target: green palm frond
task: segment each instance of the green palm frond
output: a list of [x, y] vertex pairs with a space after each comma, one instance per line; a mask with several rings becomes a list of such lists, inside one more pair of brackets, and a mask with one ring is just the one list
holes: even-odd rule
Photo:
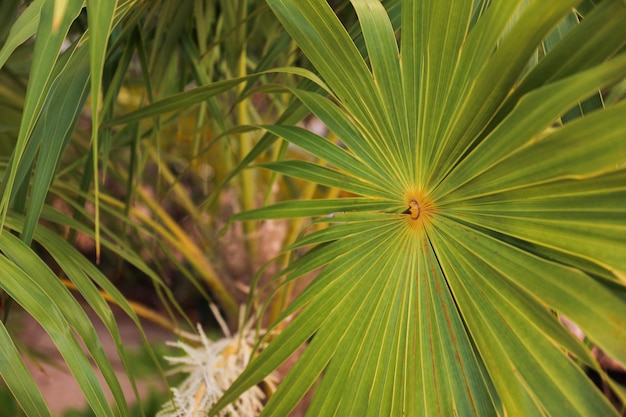
[[322, 0], [269, 0], [270, 7], [318, 71], [332, 97], [300, 90], [294, 92], [298, 99], [336, 135], [337, 143], [294, 126], [267, 126], [268, 131], [309, 152], [327, 165], [296, 161], [273, 162], [264, 166], [279, 173], [347, 191], [356, 196], [342, 199], [285, 202], [236, 215], [237, 220], [317, 216], [331, 227], [311, 232], [292, 247], [315, 247], [283, 271], [289, 281], [324, 266], [312, 284], [289, 306], [277, 322], [298, 313], [265, 347], [215, 408], [215, 412], [281, 364], [304, 344], [308, 345], [265, 408], [263, 416], [286, 416], [313, 386], [315, 393], [307, 415], [321, 416], [480, 415], [566, 416], [617, 415], [616, 410], [586, 376], [581, 365], [597, 370], [610, 386], [615, 384], [594, 361], [589, 348], [569, 334], [558, 320], [563, 315], [577, 324], [592, 343], [621, 363], [626, 364], [626, 302], [623, 297], [626, 281], [626, 103], [613, 103], [561, 126], [561, 117], [584, 100], [610, 88], [626, 77], [626, 55], [618, 53], [626, 40], [626, 5], [621, 1], [603, 0], [540, 58], [535, 51], [579, 2], [511, 1], [469, 2], [403, 1], [399, 38], [381, 4], [375, 0], [353, 0], [367, 50], [366, 61], [328, 4]]

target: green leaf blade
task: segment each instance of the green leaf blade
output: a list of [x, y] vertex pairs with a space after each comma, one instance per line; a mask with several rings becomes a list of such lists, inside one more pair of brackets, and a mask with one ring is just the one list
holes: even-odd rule
[[51, 414], [46, 404], [40, 391], [24, 363], [9, 333], [3, 323], [0, 322], [0, 343], [3, 347], [0, 351], [0, 373], [7, 386], [22, 409], [28, 416], [39, 417], [51, 417]]

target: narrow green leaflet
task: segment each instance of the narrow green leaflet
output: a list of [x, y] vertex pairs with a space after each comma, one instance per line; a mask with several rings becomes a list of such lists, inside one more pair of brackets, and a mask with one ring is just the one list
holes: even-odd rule
[[[139, 319], [126, 299], [101, 271], [87, 259], [80, 257], [74, 247], [53, 231], [39, 226], [35, 231], [33, 238], [45, 249], [73, 283], [81, 295], [102, 321], [111, 336], [137, 399], [139, 398], [134, 379], [117, 322], [111, 308], [100, 293], [99, 289], [105, 291], [114, 301], [134, 322], [147, 347], [149, 344], [143, 331]], [[44, 286], [55, 294], [54, 299], [60, 301], [60, 309], [71, 314], [79, 332], [87, 341], [89, 350], [96, 353], [97, 363], [107, 375], [107, 382], [113, 385], [112, 391], [119, 410], [118, 415], [124, 415], [128, 412], [127, 407], [128, 399], [125, 394], [115, 387], [117, 383], [105, 369], [111, 365], [97, 352], [100, 344], [87, 325], [83, 307], [77, 306], [75, 301], [61, 285], [57, 278], [41, 273], [47, 269], [39, 263], [29, 266], [37, 270], [36, 276], [44, 276], [52, 281]], [[107, 249], [114, 251], [148, 275], [152, 274], [152, 278], [158, 283], [159, 278], [141, 261], [133, 257], [129, 249], [124, 247], [124, 243], [120, 241], [114, 243], [104, 240], [104, 244]], [[87, 235], [94, 232], [87, 227], [45, 206], [42, 217], [48, 221], [76, 228]], [[10, 215], [7, 219], [7, 227], [18, 232], [23, 228], [23, 219]], [[53, 302], [49, 298], [46, 305]], [[24, 306], [30, 313], [29, 306]]]
[[54, 1], [43, 2], [37, 32], [38, 36], [35, 46], [32, 66], [33, 70], [30, 74], [25, 103], [17, 141], [10, 167], [5, 173], [2, 185], [2, 198], [0, 202], [0, 224], [4, 223], [12, 194], [17, 171], [20, 163], [20, 159], [24, 151], [43, 108], [46, 97], [52, 86], [52, 75], [62, 44], [66, 37], [70, 26], [82, 8], [83, 0], [69, 0], [63, 3], [63, 7], [57, 7]]
[[22, 239], [26, 242], [30, 242], [35, 229], [37, 225], [51, 184], [62, 153], [68, 144], [88, 95], [89, 71], [88, 50], [84, 47], [68, 51], [68, 57], [59, 63], [60, 73], [52, 88], [43, 110], [43, 115], [39, 118], [23, 156], [21, 166], [17, 174], [17, 182], [26, 182], [31, 175], [30, 168], [36, 154], [37, 160], [34, 172], [33, 184], [30, 193]]
[[231, 220], [235, 221], [246, 220], [261, 220], [281, 218], [295, 218], [317, 216], [326, 216], [330, 218], [339, 213], [358, 211], [381, 211], [390, 208], [390, 202], [385, 200], [370, 198], [345, 198], [340, 199], [329, 199], [298, 201], [288, 201], [275, 204], [275, 205], [239, 213], [233, 216]]
[[[402, 87], [400, 63], [398, 59], [399, 52], [391, 22], [382, 4], [376, 0], [353, 3], [358, 16], [367, 49], [373, 78], [382, 109], [386, 113], [385, 117], [379, 119], [387, 121], [388, 126], [381, 127], [381, 135], [398, 138], [404, 138], [408, 136], [407, 126], [401, 113], [404, 107], [404, 94]], [[394, 147], [393, 151], [399, 157], [393, 164], [405, 170], [410, 169], [411, 163], [409, 159], [410, 149], [400, 147], [407, 144], [407, 140], [389, 141]], [[456, 6], [450, 10], [456, 10]]]
[[[89, 33], [89, 52], [92, 122], [93, 126], [91, 138], [92, 161], [99, 161], [100, 143], [99, 137], [102, 100], [102, 78], [107, 46], [113, 21], [113, 15], [117, 0], [87, 0]], [[100, 210], [99, 187], [99, 164], [95, 162], [92, 170], [95, 199], [94, 203], [96, 256], [99, 261], [100, 255]], [[110, 148], [110, 143], [105, 143], [103, 148]], [[105, 167], [107, 162], [105, 157], [103, 162]]]
[[213, 83], [205, 86], [199, 87], [191, 91], [174, 94], [156, 102], [108, 122], [109, 125], [122, 124], [126, 124], [147, 118], [160, 115], [167, 112], [176, 111], [187, 106], [194, 105], [215, 95], [229, 90], [247, 79], [245, 77], [240, 79], [230, 79]]
[[319, 166], [317, 164], [294, 160], [292, 161], [285, 161], [263, 164], [259, 166], [281, 173], [288, 176], [305, 180], [357, 194], [361, 194], [368, 192], [373, 195], [383, 198], [389, 198], [388, 192], [383, 189], [379, 189], [377, 193], [372, 190], [378, 187], [376, 184], [369, 184], [363, 183], [351, 176], [341, 173], [329, 168]]
[[26, 415], [36, 417], [51, 417], [51, 414], [45, 403], [40, 391], [23, 361], [11, 337], [3, 323], [0, 322], [0, 345], [2, 345], [2, 349], [0, 349], [0, 375]]
[[[292, 89], [292, 93], [314, 114], [319, 118], [338, 139], [342, 143], [349, 148], [354, 156], [370, 166], [379, 164], [386, 165], [391, 161], [386, 157], [383, 164], [379, 159], [382, 149], [373, 141], [368, 141], [350, 121], [348, 116], [338, 107], [331, 103], [330, 99], [319, 94], [305, 91], [301, 89]], [[335, 159], [340, 155], [335, 151], [320, 153], [329, 146], [319, 139], [310, 143], [315, 146], [306, 147], [306, 142], [292, 142], [321, 159], [341, 167]], [[394, 187], [393, 182], [388, 178], [378, 176], [378, 184], [388, 187]], [[350, 161], [348, 157], [343, 156], [340, 160], [348, 162], [351, 169], [356, 169], [360, 164], [355, 161]], [[368, 177], [372, 175], [371, 170], [364, 170], [359, 176]], [[291, 129], [287, 126], [273, 126], [272, 129]], [[291, 140], [300, 136], [292, 135], [288, 135]]]
[[[3, 280], [2, 287], [41, 323], [43, 327], [47, 329], [46, 324], [51, 324], [50, 320], [57, 320], [56, 326], [67, 326], [68, 331], [73, 328], [84, 343], [103, 375], [105, 380], [116, 399], [117, 404], [121, 407], [117, 412], [121, 415], [128, 415], [128, 411], [122, 390], [118, 380], [114, 372], [110, 361], [105, 354], [95, 330], [84, 311], [77, 301], [46, 266], [43, 262], [33, 263], [31, 250], [15, 236], [7, 235], [0, 246], [3, 252], [14, 264], [7, 263], [6, 268], [13, 271], [14, 279], [20, 278], [22, 285], [17, 286], [9, 280]], [[70, 368], [78, 380], [87, 381], [86, 377], [95, 377], [95, 373], [85, 370], [85, 378], [81, 378], [76, 372], [76, 361], [68, 359], [67, 353], [61, 351], [61, 346], [71, 347], [75, 340], [74, 336], [69, 333], [50, 336], [63, 355]], [[92, 387], [91, 380], [88, 385], [82, 386], [88, 401], [95, 410], [105, 410], [102, 400], [104, 394], [98, 383], [97, 388]], [[39, 313], [39, 309], [32, 305], [31, 299], [24, 292], [33, 290], [38, 296], [40, 303], [42, 297], [46, 297], [48, 301], [43, 303], [43, 309], [58, 310], [59, 318], [54, 313], [44, 319]], [[33, 277], [46, 276], [46, 280], [36, 281]], [[87, 356], [81, 355], [80, 361], [87, 361]]]
[[103, 390], [89, 361], [75, 337], [72, 331], [72, 327], [57, 305], [50, 303], [50, 298], [55, 295], [47, 293], [34, 282], [31, 277], [5, 256], [0, 256], [0, 272], [3, 278], [0, 284], [5, 291], [31, 314], [46, 330], [62, 355], [73, 375], [79, 384], [87, 400], [97, 416], [109, 416], [113, 414]]
[[3, 67], [10, 56], [19, 46], [34, 35], [38, 25], [42, 6], [45, 0], [35, 0], [29, 4], [25, 11], [21, 14], [9, 31], [8, 37], [1, 50], [0, 51], [0, 67]]
[[[341, 150], [339, 145], [333, 143], [313, 133], [301, 128], [285, 126], [267, 126], [266, 129], [273, 134], [284, 138], [293, 144], [314, 155], [318, 158], [344, 171], [348, 174], [357, 178], [365, 179], [374, 186], [389, 187], [395, 187], [393, 183], [383, 175], [376, 173], [372, 173], [358, 158], [345, 150]], [[314, 105], [309, 100], [313, 98], [314, 94], [309, 93], [305, 102], [313, 106], [321, 114], [337, 117], [342, 117], [334, 111], [334, 106], [328, 102], [319, 102]], [[345, 136], [340, 136], [340, 139], [354, 137], [359, 132], [346, 132]], [[299, 95], [305, 95], [302, 91]]]
[[[40, 228], [35, 235], [36, 240], [43, 243], [42, 245], [62, 268], [67, 276], [76, 286], [81, 295], [104, 324], [116, 346], [117, 352], [137, 400], [140, 400], [135, 381], [116, 319], [111, 308], [100, 292], [99, 288], [105, 291], [126, 314], [133, 320], [147, 347], [148, 342], [143, 332], [139, 319], [125, 298], [101, 272], [89, 262], [85, 262], [76, 256], [75, 248], [60, 238], [48, 229]], [[116, 388], [112, 390], [114, 399], [123, 414], [127, 413], [125, 405], [129, 402], [126, 393]], [[98, 364], [106, 369], [107, 365], [104, 358], [98, 358]], [[109, 374], [107, 381], [115, 387], [116, 381]]]

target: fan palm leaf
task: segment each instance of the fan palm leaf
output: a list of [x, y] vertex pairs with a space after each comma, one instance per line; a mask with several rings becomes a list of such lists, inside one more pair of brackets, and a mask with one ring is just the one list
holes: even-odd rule
[[402, 21], [399, 36], [394, 30], [383, 6], [377, 0], [353, 0], [368, 53], [365, 59], [327, 3], [322, 0], [269, 0], [269, 5], [319, 73], [331, 97], [297, 89], [293, 94], [339, 138], [337, 143], [295, 126], [266, 126], [267, 130], [325, 161], [325, 165], [288, 159], [263, 165], [279, 173], [341, 189], [354, 196], [330, 200], [290, 201], [235, 215], [235, 220], [319, 216], [314, 224], [331, 224], [304, 237], [290, 249], [313, 248], [282, 272], [291, 281], [323, 266], [318, 276], [283, 313], [278, 322], [298, 313], [265, 347], [215, 408], [215, 412], [267, 375], [307, 342], [307, 347], [266, 406], [263, 416], [286, 416], [313, 386], [315, 392], [308, 414], [318, 416], [485, 415], [562, 416], [617, 415], [612, 405], [585, 375], [582, 365], [598, 370], [611, 385], [585, 345], [568, 333], [558, 320], [562, 315], [577, 323], [594, 345], [626, 364], [626, 239], [626, 141], [626, 103], [616, 103], [563, 125], [560, 118], [584, 100], [612, 87], [626, 76], [626, 55], [618, 53], [626, 38], [626, 6], [620, 1], [603, 1], [535, 63], [537, 49], [563, 19], [571, 19], [576, 1], [528, 1], [456, 2], [452, 5], [431, 1], [402, 1]]

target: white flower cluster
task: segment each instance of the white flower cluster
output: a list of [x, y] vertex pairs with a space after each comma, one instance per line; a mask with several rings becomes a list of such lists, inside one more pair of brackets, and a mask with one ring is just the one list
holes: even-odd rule
[[[255, 332], [252, 328], [252, 320], [245, 325], [241, 322], [239, 332], [232, 336], [224, 321], [218, 313], [216, 306], [210, 305], [226, 336], [216, 341], [209, 340], [200, 327], [198, 327], [201, 346], [193, 347], [182, 342], [169, 343], [170, 345], [182, 349], [185, 355], [178, 357], [165, 357], [168, 361], [176, 366], [175, 371], [188, 374], [187, 378], [177, 387], [172, 389], [173, 398], [164, 405], [156, 417], [204, 417], [246, 367], [253, 350], [255, 339]], [[218, 416], [247, 417], [258, 416], [263, 408], [264, 392], [257, 386], [253, 386], [235, 401], [222, 409]], [[273, 383], [271, 375], [267, 381], [271, 387]]]

